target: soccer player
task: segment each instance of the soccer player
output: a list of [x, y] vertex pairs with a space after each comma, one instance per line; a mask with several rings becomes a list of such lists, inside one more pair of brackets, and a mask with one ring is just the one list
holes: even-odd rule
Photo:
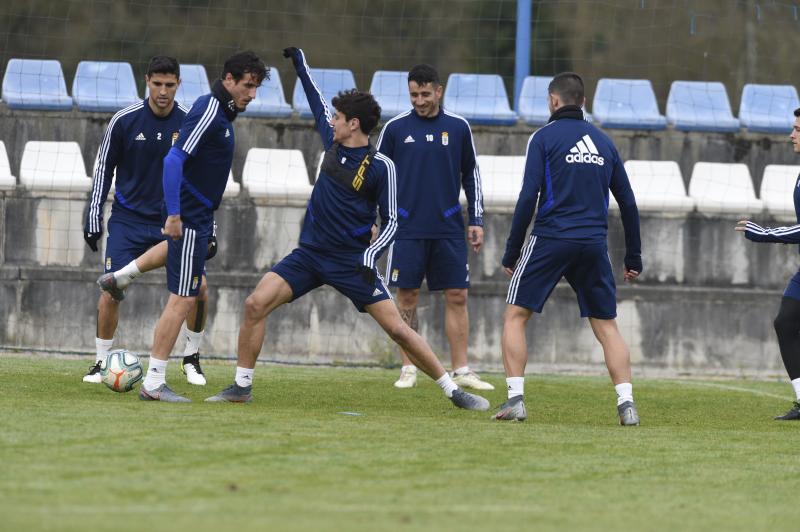
[[[468, 365], [467, 352], [469, 323], [467, 305], [469, 281], [468, 252], [464, 237], [465, 232], [459, 199], [462, 185], [467, 198], [469, 218], [468, 236], [473, 250], [478, 253], [483, 243], [483, 203], [480, 177], [471, 129], [466, 119], [444, 109], [440, 103], [443, 91], [437, 71], [429, 65], [422, 64], [412, 67], [408, 75], [408, 86], [412, 109], [389, 120], [380, 134], [377, 149], [393, 160], [397, 168], [398, 231], [389, 252], [386, 274], [390, 286], [397, 286], [397, 304], [403, 319], [413, 330], [418, 331], [417, 307], [420, 287], [424, 278], [430, 291], [443, 290], [445, 302], [445, 330], [450, 348], [454, 382], [465, 388], [492, 390], [494, 386], [482, 380]], [[415, 386], [417, 369], [401, 349], [402, 369], [394, 387], [409, 388]]]
[[[616, 325], [616, 288], [606, 242], [609, 188], [618, 202], [625, 233], [624, 280], [631, 281], [642, 272], [638, 209], [623, 163], [612, 141], [604, 134], [585, 120], [581, 109], [585, 101], [583, 80], [576, 74], [568, 72], [556, 75], [549, 85], [550, 122], [531, 136], [528, 143], [522, 189], [515, 210], [502, 264], [511, 281], [508, 290], [502, 341], [503, 357], [507, 377], [508, 399], [494, 416], [498, 420], [524, 420], [527, 415], [523, 400], [525, 367], [527, 362], [525, 327], [533, 312], [540, 313], [551, 292], [561, 278], [565, 277], [576, 293], [581, 316], [588, 317], [592, 330], [602, 346], [607, 367], [617, 393], [617, 409], [621, 425], [639, 425], [639, 418], [633, 399], [629, 351]], [[530, 237], [523, 247], [527, 228], [536, 211], [536, 219]]]
[[[303, 52], [296, 48], [286, 48], [283, 55], [291, 58], [312, 110], [326, 153], [308, 204], [298, 247], [265, 274], [245, 303], [245, 314], [238, 337], [238, 360], [234, 383], [206, 401], [249, 402], [252, 398], [252, 382], [256, 361], [264, 341], [266, 319], [273, 310], [324, 284], [332, 286], [351, 300], [359, 311], [369, 313], [394, 341], [401, 345], [417, 366], [434, 379], [456, 406], [476, 410], [488, 410], [488, 400], [460, 390], [425, 341], [403, 321], [374, 265], [380, 254], [391, 242], [397, 227], [396, 181], [394, 163], [370, 145], [368, 136], [379, 120], [380, 108], [372, 95], [355, 89], [340, 92], [332, 101], [335, 112], [332, 117], [325, 101], [311, 77]], [[383, 221], [379, 235], [370, 245], [370, 238], [377, 208]]]
[[[179, 64], [173, 57], [157, 56], [150, 61], [145, 79], [149, 89], [149, 98], [121, 110], [113, 116], [106, 130], [97, 157], [93, 187], [87, 211], [83, 238], [94, 253], [98, 250], [97, 244], [103, 233], [103, 207], [116, 172], [116, 186], [112, 211], [109, 221], [104, 269], [107, 275], [130, 270], [133, 259], [164, 240], [161, 230], [162, 180], [162, 161], [171, 146], [188, 111], [173, 100], [180, 82]], [[119, 319], [119, 306], [124, 297], [124, 291], [102, 292], [98, 302], [96, 334], [96, 362], [82, 379], [85, 383], [100, 383], [100, 365], [110, 351]], [[190, 384], [204, 385], [205, 381], [199, 360], [199, 347], [203, 334], [207, 296], [204, 286], [195, 306], [191, 311], [187, 323], [187, 347], [182, 366]]]
[[[800, 269], [789, 281], [783, 295], [778, 313], [774, 321], [781, 357], [795, 393], [796, 399], [789, 411], [782, 415], [775, 417], [776, 420], [800, 420]], [[748, 220], [740, 220], [734, 230], [742, 232], [747, 239], [757, 242], [766, 242], [790, 244], [800, 244], [800, 176], [798, 176], [793, 195], [798, 224], [786, 227], [766, 228]], [[800, 153], [800, 107], [794, 111], [795, 119], [790, 138], [795, 153]]]
[[177, 140], [164, 159], [163, 182], [166, 217], [162, 231], [168, 237], [167, 272], [167, 283], [170, 294], [167, 304], [155, 328], [153, 345], [147, 372], [140, 390], [140, 399], [170, 402], [190, 402], [187, 398], [177, 394], [168, 387], [165, 378], [169, 355], [173, 348], [181, 326], [194, 305], [198, 294], [208, 246], [213, 230], [213, 212], [218, 208], [227, 183], [234, 152], [234, 133], [232, 122], [256, 95], [256, 90], [269, 72], [264, 64], [253, 52], [242, 52], [233, 55], [225, 61], [221, 79], [216, 80], [209, 94], [201, 96], [195, 101], [180, 130]]

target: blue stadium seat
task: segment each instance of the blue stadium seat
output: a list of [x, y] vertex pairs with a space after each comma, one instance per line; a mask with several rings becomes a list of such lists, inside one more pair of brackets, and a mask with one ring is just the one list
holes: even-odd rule
[[667, 103], [667, 120], [675, 129], [684, 131], [735, 132], [739, 130], [739, 120], [733, 117], [728, 97], [724, 85], [719, 82], [708, 82], [674, 81], [671, 85]]
[[140, 100], [130, 64], [125, 62], [115, 62], [81, 61], [78, 65], [72, 87], [73, 100], [81, 111], [114, 112]]
[[176, 93], [176, 100], [181, 104], [187, 108], [191, 107], [198, 97], [210, 93], [210, 88], [206, 71], [203, 65], [197, 64], [180, 64], [181, 83]]
[[445, 108], [464, 117], [474, 124], [512, 125], [517, 121], [517, 114], [510, 109], [506, 90], [501, 77], [494, 74], [472, 74], [454, 73], [449, 76], [444, 97]]
[[551, 114], [548, 107], [548, 87], [553, 78], [550, 76], [527, 76], [524, 80], [520, 93], [518, 107], [518, 112], [521, 118], [530, 125], [541, 125], [546, 124]]
[[[322, 93], [332, 113], [333, 113], [332, 98], [337, 95], [339, 91], [357, 88], [353, 74], [350, 70], [342, 69], [320, 69], [310, 69], [311, 76]], [[299, 114], [301, 118], [313, 118], [303, 87], [298, 77], [295, 84], [293, 94], [292, 104], [294, 108]]]
[[3, 92], [2, 97], [10, 109], [71, 110], [73, 102], [67, 92], [65, 80], [59, 61], [53, 60], [11, 59], [7, 66], [3, 80]]
[[653, 130], [666, 129], [666, 118], [659, 113], [658, 106], [651, 82], [645, 79], [613, 79], [605, 78], [598, 81], [592, 106], [594, 117], [602, 127]]
[[283, 118], [288, 117], [292, 114], [292, 109], [285, 98], [279, 72], [276, 68], [270, 66], [270, 75], [269, 79], [265, 79], [257, 90], [256, 99], [249, 103], [246, 110], [241, 116], [264, 117], [274, 117]]
[[376, 99], [381, 107], [381, 119], [387, 120], [412, 108], [408, 90], [408, 72], [386, 71], [376, 71], [373, 76], [370, 87], [370, 92]]
[[739, 119], [742, 126], [753, 132], [776, 133], [784, 134], [789, 132], [792, 128], [794, 120], [793, 111], [800, 106], [797, 90], [792, 85], [768, 85], [746, 84], [743, 89], [739, 113]]

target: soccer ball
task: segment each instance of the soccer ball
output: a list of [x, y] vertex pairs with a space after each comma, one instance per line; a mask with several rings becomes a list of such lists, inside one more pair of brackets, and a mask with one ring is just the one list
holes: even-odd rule
[[116, 392], [129, 392], [143, 377], [143, 368], [138, 358], [133, 354], [123, 349], [112, 351], [101, 364], [100, 369], [101, 380], [107, 387]]

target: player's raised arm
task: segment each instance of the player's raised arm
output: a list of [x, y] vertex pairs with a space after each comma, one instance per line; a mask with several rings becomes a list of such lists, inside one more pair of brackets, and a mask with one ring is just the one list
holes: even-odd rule
[[333, 144], [334, 134], [331, 124], [332, 115], [324, 98], [319, 88], [311, 77], [304, 53], [300, 48], [290, 47], [283, 50], [283, 56], [291, 59], [298, 75], [315, 119], [317, 128], [319, 132], [326, 150]]
[[513, 270], [520, 255], [527, 231], [536, 209], [536, 202], [543, 181], [545, 166], [543, 147], [534, 141], [535, 133], [530, 139], [528, 144], [522, 189], [515, 208], [510, 234], [507, 240], [506, 249], [502, 261], [502, 266]]
[[396, 171], [393, 161], [381, 153], [377, 153], [374, 158], [386, 167], [385, 179], [379, 179], [376, 184], [376, 188], [379, 211], [382, 221], [380, 232], [363, 254], [362, 265], [370, 268], [374, 267], [375, 263], [384, 251], [393, 241], [397, 230], [397, 194]]
[[624, 262], [626, 273], [625, 277], [628, 281], [642, 272], [643, 266], [641, 255], [641, 245], [639, 215], [634, 195], [625, 169], [619, 154], [615, 152], [615, 164], [610, 183], [610, 190], [619, 205], [621, 218], [625, 235], [626, 251]]
[[121, 127], [117, 126], [119, 118], [127, 112], [129, 107], [115, 114], [105, 132], [97, 156], [95, 167], [92, 190], [89, 207], [87, 211], [84, 229], [84, 238], [87, 244], [93, 251], [97, 251], [97, 243], [103, 232], [103, 208], [111, 186], [115, 169], [122, 157], [124, 144], [121, 131]]

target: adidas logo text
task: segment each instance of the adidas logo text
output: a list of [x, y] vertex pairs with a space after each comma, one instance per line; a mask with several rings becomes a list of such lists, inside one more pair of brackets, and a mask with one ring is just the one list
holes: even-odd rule
[[604, 158], [600, 156], [598, 150], [588, 134], [582, 137], [570, 151], [570, 153], [566, 155], [565, 159], [567, 163], [589, 163], [596, 164], [600, 166], [604, 166]]
[[147, 139], [141, 131], [135, 138], [136, 141], [144, 141]]

